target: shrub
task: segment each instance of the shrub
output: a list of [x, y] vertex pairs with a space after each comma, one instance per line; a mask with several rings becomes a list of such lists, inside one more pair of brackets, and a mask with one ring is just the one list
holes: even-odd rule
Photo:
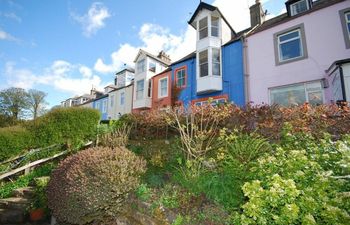
[[74, 224], [85, 224], [94, 221], [99, 221], [107, 217], [116, 217], [121, 211], [129, 192], [137, 188], [139, 184], [140, 175], [145, 172], [145, 161], [131, 152], [124, 148], [117, 148], [115, 149], [98, 147], [82, 151], [64, 160], [54, 172], [48, 186], [48, 191], [49, 207], [54, 215], [59, 221]]
[[96, 131], [96, 127], [100, 118], [100, 115], [98, 111], [94, 109], [71, 107], [73, 108], [61, 108], [55, 109], [46, 114], [38, 119], [33, 121], [27, 125], [28, 130], [33, 134], [35, 138], [35, 142], [38, 147], [42, 147], [54, 144], [66, 144], [75, 146], [79, 144], [84, 141], [88, 140], [95, 139]]
[[35, 187], [34, 198], [32, 202], [31, 201], [30, 209], [34, 210], [37, 209], [43, 209], [46, 214], [48, 214], [47, 199], [46, 191], [48, 182], [49, 181], [49, 177], [42, 177], [34, 179]]
[[250, 199], [242, 207], [244, 213], [235, 216], [234, 224], [340, 224], [345, 224], [350, 218], [346, 211], [343, 207], [340, 193], [341, 183], [330, 177], [317, 162], [307, 157], [306, 151], [285, 151], [279, 148], [275, 156], [267, 155], [260, 158], [256, 167], [251, 168], [255, 175], [253, 181], [245, 183], [243, 187], [244, 194]]
[[2, 161], [20, 154], [33, 146], [33, 137], [29, 131], [22, 127], [17, 126], [15, 127], [0, 128], [0, 161]]
[[115, 147], [122, 147], [127, 145], [129, 140], [129, 137], [132, 126], [126, 125], [128, 124], [122, 124], [124, 125], [114, 126], [113, 127], [109, 133], [102, 134], [100, 138], [99, 139], [98, 144], [102, 145], [102, 146], [114, 148]]

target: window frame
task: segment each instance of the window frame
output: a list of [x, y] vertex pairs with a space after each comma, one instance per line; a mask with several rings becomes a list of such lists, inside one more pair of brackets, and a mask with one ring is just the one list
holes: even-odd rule
[[341, 19], [341, 24], [343, 32], [344, 40], [346, 49], [349, 49], [350, 47], [350, 31], [348, 27], [347, 20], [347, 14], [350, 14], [350, 7], [339, 11], [340, 21]]
[[[199, 74], [199, 78], [208, 77], [209, 75], [209, 57], [210, 59], [209, 54], [209, 49], [207, 49], [200, 51], [198, 54], [198, 64]], [[201, 63], [200, 60], [201, 62], [200, 54], [204, 52], [207, 52], [207, 58], [206, 63]], [[201, 65], [205, 65], [203, 64], [207, 64], [207, 74], [202, 76], [201, 73]]]
[[121, 92], [120, 95], [120, 104], [122, 107], [125, 103], [125, 92]]
[[[302, 86], [304, 91], [305, 102], [303, 103], [307, 102], [310, 103], [309, 94], [319, 92], [317, 91], [308, 91], [308, 85], [310, 84], [319, 83], [321, 88], [320, 88], [322, 99], [322, 104], [324, 104], [326, 103], [325, 92], [321, 80], [316, 80], [312, 81], [304, 82], [300, 83], [296, 83], [285, 85], [274, 87], [272, 87], [268, 89], [269, 97], [269, 103], [270, 105], [275, 104], [280, 104], [278, 103], [273, 103], [272, 100], [272, 91], [278, 89], [282, 89], [291, 87], [295, 87]], [[291, 106], [286, 106], [289, 107]], [[301, 104], [303, 104], [302, 102]]]
[[[212, 71], [211, 75], [214, 76], [221, 76], [221, 72], [222, 74], [221, 69], [222, 71], [221, 66], [221, 48], [211, 48], [211, 65], [212, 63], [211, 68], [212, 69], [211, 73]], [[214, 50], [217, 50], [219, 55], [219, 62], [217, 63], [218, 62], [214, 62]], [[214, 64], [218, 64], [219, 65], [219, 74], [214, 74]]]
[[[299, 1], [298, 1], [294, 3], [290, 4], [290, 15], [293, 16], [294, 16], [307, 11], [310, 9], [309, 2], [308, 0], [301, 0]], [[306, 10], [301, 12], [293, 12], [293, 6], [294, 6], [301, 3], [301, 2], [305, 2], [306, 4]]]
[[[275, 61], [276, 66], [285, 64], [301, 60], [308, 58], [308, 54], [307, 47], [305, 32], [304, 24], [301, 24], [294, 26], [276, 33], [272, 36], [274, 36], [273, 41], [274, 43]], [[281, 56], [280, 43], [279, 39], [281, 36], [289, 34], [296, 31], [297, 29], [299, 32], [301, 52], [303, 53], [301, 56], [285, 60], [281, 60]]]
[[114, 95], [110, 95], [110, 108], [112, 108], [114, 104]]
[[[175, 86], [178, 88], [185, 88], [187, 85], [187, 67], [185, 66], [181, 67], [180, 67], [175, 70]], [[183, 83], [184, 84], [180, 86], [178, 85], [179, 81], [178, 83], [179, 80], [178, 77], [179, 79], [178, 73], [182, 71], [184, 71]]]
[[[148, 66], [148, 70], [151, 72], [156, 73], [156, 63], [154, 61], [150, 60], [149, 61]], [[155, 66], [153, 67], [151, 67], [151, 64]], [[154, 71], [153, 69], [154, 67]]]
[[[137, 73], [142, 73], [146, 71], [146, 64], [147, 66], [146, 61], [146, 59], [142, 59], [138, 61], [137, 64], [137, 68], [136, 66], [137, 70]], [[142, 63], [143, 65], [142, 67], [140, 66]]]
[[104, 99], [102, 102], [102, 113], [107, 113], [107, 111], [108, 99]]
[[[163, 98], [168, 97], [169, 87], [168, 77], [162, 77], [164, 78], [160, 78], [158, 81], [158, 98]], [[162, 95], [162, 85], [161, 85], [163, 80], [166, 80], [166, 94], [164, 95]]]
[[[142, 100], [144, 97], [144, 91], [145, 87], [144, 86], [145, 80], [143, 79], [136, 81], [135, 97], [136, 100]], [[139, 88], [138, 90], [139, 84], [138, 86], [139, 82], [142, 82], [143, 83], [142, 87], [143, 88], [139, 90]], [[138, 93], [141, 93], [141, 97], [139, 97]]]
[[[211, 18], [210, 29], [211, 33], [209, 34], [213, 37], [220, 37], [220, 17], [214, 16], [213, 15], [209, 18]], [[214, 27], [213, 23], [213, 18], [216, 18], [218, 22], [216, 27], [215, 25]], [[213, 35], [213, 28], [216, 28], [217, 30], [217, 36]]]
[[148, 98], [152, 98], [152, 90], [153, 84], [152, 79], [149, 79], [148, 82], [147, 96]]
[[[209, 35], [209, 20], [208, 22], [209, 18], [208, 20], [209, 17], [207, 16], [205, 17], [204, 17], [198, 20], [198, 40], [201, 40], [207, 38]], [[206, 26], [205, 26], [202, 28], [200, 28], [200, 22], [204, 20], [206, 20]], [[205, 30], [206, 28], [207, 30], [206, 36], [205, 36], [201, 38], [201, 31]]]

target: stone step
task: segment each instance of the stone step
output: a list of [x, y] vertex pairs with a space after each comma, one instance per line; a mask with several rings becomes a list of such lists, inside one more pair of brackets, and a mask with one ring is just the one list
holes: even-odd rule
[[24, 223], [26, 219], [26, 214], [25, 210], [15, 209], [0, 209], [0, 224], [24, 224]]
[[13, 191], [12, 194], [13, 198], [14, 197], [31, 198], [34, 197], [34, 190], [36, 190], [32, 187], [26, 187], [22, 188], [19, 188]]
[[26, 199], [28, 198], [14, 197], [10, 197], [12, 198], [0, 199], [0, 208], [3, 209], [19, 209], [26, 210], [30, 203], [30, 200]]

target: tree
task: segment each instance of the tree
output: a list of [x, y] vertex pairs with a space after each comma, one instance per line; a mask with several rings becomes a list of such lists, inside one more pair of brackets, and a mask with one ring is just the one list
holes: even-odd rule
[[10, 87], [12, 88], [5, 89], [1, 91], [0, 92], [0, 111], [5, 115], [10, 116], [13, 120], [18, 120], [29, 107], [28, 102], [28, 94], [24, 89], [20, 88]]
[[47, 93], [38, 90], [32, 89], [31, 88], [28, 92], [28, 99], [29, 109], [31, 112], [33, 116], [33, 119], [35, 119], [39, 116], [45, 112], [45, 110], [47, 103], [45, 100], [45, 98], [47, 95]]

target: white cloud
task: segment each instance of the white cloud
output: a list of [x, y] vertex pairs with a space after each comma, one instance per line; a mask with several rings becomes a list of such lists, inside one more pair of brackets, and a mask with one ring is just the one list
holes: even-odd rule
[[10, 34], [6, 32], [0, 28], [0, 40], [15, 41], [17, 41], [15, 42], [19, 41], [18, 39], [14, 37]]
[[2, 16], [2, 17], [14, 20], [19, 23], [23, 22], [22, 21], [22, 19], [14, 13], [13, 12], [9, 13], [4, 13], [0, 12], [0, 16]]
[[[141, 48], [151, 53], [156, 54], [163, 49], [170, 56], [173, 62], [185, 56], [195, 50], [196, 36], [195, 30], [191, 27], [187, 26], [186, 30], [179, 35], [172, 34], [169, 29], [160, 26], [156, 24], [146, 23], [141, 26], [139, 33], [139, 38], [143, 44], [136, 46], [134, 46], [128, 43], [125, 43], [119, 46], [117, 50], [111, 53], [110, 58], [111, 63], [108, 64], [103, 58], [97, 58], [94, 68], [97, 72], [104, 73], [113, 73], [120, 69], [126, 63], [133, 66], [133, 61], [139, 49]], [[212, 4], [218, 7], [228, 21], [232, 26], [236, 32], [238, 32], [250, 26], [250, 17], [249, 6], [255, 4], [255, 0], [241, 0], [237, 1], [229, 0], [215, 0]], [[262, 0], [263, 4], [271, 0]], [[137, 28], [133, 26], [133, 30]], [[268, 16], [272, 17], [273, 15]]]
[[178, 36], [171, 33], [169, 29], [160, 26], [156, 24], [147, 23], [143, 24], [139, 31], [139, 37], [142, 42], [142, 44], [138, 46], [133, 46], [127, 43], [120, 45], [118, 50], [111, 54], [111, 64], [106, 64], [102, 58], [98, 58], [95, 64], [94, 68], [97, 72], [104, 73], [111, 73], [115, 72], [120, 69], [125, 63], [129, 65], [133, 65], [133, 61], [137, 54], [139, 49], [143, 49], [151, 53], [156, 54], [162, 50], [168, 53], [173, 61], [174, 61], [190, 53], [195, 50], [195, 44], [196, 34], [193, 28], [188, 26], [187, 30], [179, 35]]
[[[80, 95], [85, 93], [89, 93], [92, 86], [102, 89], [104, 85], [103, 85], [101, 80], [99, 76], [93, 75], [91, 69], [84, 65], [74, 65], [70, 63], [63, 60], [57, 60], [52, 63], [52, 65], [44, 69], [41, 74], [36, 74], [30, 70], [26, 69], [21, 69], [17, 68], [15, 63], [11, 62], [7, 62], [5, 66], [5, 75], [7, 79], [7, 85], [10, 86], [20, 87], [25, 89], [29, 89], [41, 84], [51, 86], [57, 90], [69, 93], [73, 95]], [[81, 76], [76, 76], [78, 74]]]
[[95, 34], [99, 30], [104, 27], [105, 27], [105, 23], [104, 21], [111, 16], [107, 7], [103, 5], [103, 3], [98, 2], [94, 2], [91, 6], [86, 14], [81, 16], [74, 14], [76, 13], [71, 13], [71, 17], [79, 23], [81, 24], [83, 30], [83, 34], [87, 37], [89, 37]]

